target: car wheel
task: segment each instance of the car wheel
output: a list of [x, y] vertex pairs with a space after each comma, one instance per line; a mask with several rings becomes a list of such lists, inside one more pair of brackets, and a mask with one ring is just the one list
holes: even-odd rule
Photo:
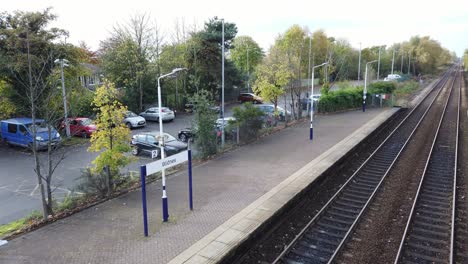
[[133, 147], [131, 151], [132, 155], [137, 156], [139, 152], [139, 151], [137, 147]]
[[185, 134], [181, 134], [179, 138], [182, 142], [187, 142], [187, 136]]
[[82, 131], [81, 134], [82, 138], [87, 138], [88, 136], [86, 132], [84, 131]]
[[127, 122], [126, 125], [130, 130], [132, 127], [131, 123], [129, 122]]

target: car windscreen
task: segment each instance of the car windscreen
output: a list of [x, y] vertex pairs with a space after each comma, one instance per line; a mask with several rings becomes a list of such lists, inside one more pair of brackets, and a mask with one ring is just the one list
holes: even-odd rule
[[[45, 122], [37, 122], [35, 123], [36, 131], [39, 132], [43, 132], [47, 131], [47, 126]], [[34, 124], [30, 123], [32, 124], [28, 124], [25, 126], [29, 129], [28, 130], [32, 132], [33, 130], [33, 128]]]
[[131, 112], [127, 112], [126, 115], [126, 117], [137, 117], [137, 115], [135, 113]]
[[92, 125], [92, 121], [89, 119], [82, 119], [81, 121], [81, 125], [88, 126], [88, 125]]

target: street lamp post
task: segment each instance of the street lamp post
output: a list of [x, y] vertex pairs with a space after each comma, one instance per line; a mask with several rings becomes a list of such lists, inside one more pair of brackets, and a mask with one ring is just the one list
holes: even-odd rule
[[247, 78], [248, 88], [248, 92], [250, 92], [250, 75], [249, 60], [249, 47], [247, 43], [247, 69], [248, 77], [247, 75], [248, 80]]
[[363, 106], [363, 112], [365, 112], [366, 108], [366, 102], [367, 86], [367, 81], [368, 69], [368, 65], [372, 63], [377, 62], [377, 60], [373, 60], [375, 61], [368, 62], [366, 63], [365, 72], [365, 78], [363, 94], [363, 103], [362, 108]]
[[[162, 103], [161, 94], [160, 79], [174, 75], [183, 70], [185, 70], [185, 68], [176, 68], [171, 71], [173, 72], [160, 76], [158, 79], [158, 112], [159, 130], [160, 130], [158, 143], [160, 148], [161, 156], [161, 160], [165, 159], [164, 143], [163, 124], [161, 116], [161, 111]], [[163, 221], [163, 222], [167, 222], [169, 217], [168, 208], [168, 202], [166, 190], [166, 185], [165, 170], [163, 167], [162, 172], [162, 192], [163, 190], [162, 199]]]
[[222, 100], [221, 113], [221, 120], [222, 118], [223, 122], [221, 122], [221, 146], [223, 149], [225, 142], [224, 115], [224, 70], [224, 56], [225, 56], [224, 52], [225, 47], [224, 32], [224, 19], [221, 19], [222, 23], [222, 44], [221, 42], [222, 50], [222, 95], [221, 102]]
[[58, 63], [60, 63], [61, 71], [61, 77], [62, 89], [62, 93], [64, 108], [64, 120], [66, 127], [66, 136], [69, 137], [70, 137], [70, 127], [68, 119], [67, 102], [66, 98], [66, 94], [64, 78], [64, 66], [68, 66], [68, 60], [64, 59], [57, 59], [53, 62]]
[[314, 106], [313, 94], [314, 84], [314, 74], [315, 68], [317, 68], [328, 64], [328, 62], [325, 62], [321, 64], [313, 67], [312, 68], [312, 79], [311, 92], [310, 97], [309, 97], [311, 101], [310, 112], [311, 121], [310, 122], [310, 140], [313, 140], [313, 124]]

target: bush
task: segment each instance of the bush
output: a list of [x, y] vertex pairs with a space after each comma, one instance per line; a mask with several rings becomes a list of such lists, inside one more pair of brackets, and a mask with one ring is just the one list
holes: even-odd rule
[[381, 82], [376, 82], [371, 84], [369, 90], [370, 93], [373, 94], [392, 94], [396, 88], [396, 86], [395, 82], [383, 81], [379, 81]]
[[89, 117], [93, 115], [94, 114], [92, 105], [94, 94], [90, 91], [86, 89], [81, 89], [77, 90], [73, 90], [70, 99], [70, 103], [71, 107], [70, 111], [71, 115], [69, 116], [85, 117]]
[[258, 136], [261, 129], [262, 129], [265, 115], [263, 111], [258, 108], [254, 107], [251, 103], [245, 103], [243, 107], [233, 107], [233, 115], [236, 120], [236, 125], [238, 125], [240, 132], [240, 138], [246, 141], [252, 140]]
[[[363, 87], [357, 87], [353, 88], [342, 89], [334, 91], [329, 91], [326, 95], [322, 94], [318, 103], [318, 112], [334, 112], [344, 110], [357, 108], [361, 107], [362, 103], [362, 99]], [[367, 94], [367, 100], [369, 100], [369, 96]]]
[[211, 155], [216, 154], [217, 150], [217, 135], [215, 129], [216, 115], [209, 107], [211, 103], [209, 100], [209, 95], [207, 91], [203, 90], [200, 93], [194, 96], [191, 101], [198, 106], [197, 107], [195, 113], [194, 123], [192, 127], [195, 127], [194, 132], [196, 135], [195, 140], [195, 144], [200, 154], [201, 158], [206, 158]]
[[419, 83], [418, 83], [414, 81], [408, 81], [399, 84], [395, 91], [395, 95], [398, 96], [403, 96], [411, 94], [413, 92], [419, 88]]
[[76, 190], [84, 193], [87, 195], [98, 195], [101, 197], [105, 197], [108, 191], [107, 184], [107, 174], [103, 171], [99, 173], [94, 173], [90, 168], [86, 168], [82, 173], [82, 174], [79, 178], [80, 182], [75, 188]]

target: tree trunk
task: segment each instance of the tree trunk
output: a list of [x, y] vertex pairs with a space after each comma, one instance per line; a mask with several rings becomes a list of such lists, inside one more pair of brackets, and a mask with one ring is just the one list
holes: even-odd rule
[[139, 81], [139, 107], [140, 111], [144, 111], [143, 106], [143, 90], [142, 83], [142, 79], [140, 76]]

